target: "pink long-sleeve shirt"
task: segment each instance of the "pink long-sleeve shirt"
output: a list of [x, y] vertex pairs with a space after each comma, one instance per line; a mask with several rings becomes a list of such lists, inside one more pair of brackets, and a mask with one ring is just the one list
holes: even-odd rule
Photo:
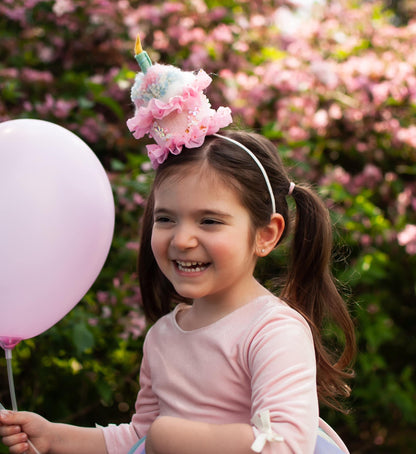
[[[140, 376], [140, 390], [136, 403], [136, 411], [130, 424], [113, 425], [103, 428], [108, 454], [126, 454], [138, 439], [146, 435], [151, 423], [159, 416], [171, 416], [215, 424], [242, 423], [252, 424], [251, 419], [265, 410], [269, 410], [272, 430], [285, 441], [267, 442], [262, 452], [266, 454], [313, 453], [319, 425], [332, 437], [344, 452], [349, 452], [334, 431], [319, 418], [316, 384], [316, 366], [312, 335], [308, 325], [301, 315], [276, 297], [262, 296], [243, 306], [212, 324], [192, 331], [183, 331], [176, 322], [176, 314], [184, 305], [179, 305], [173, 312], [160, 319], [149, 331], [146, 337]], [[253, 427], [256, 436], [260, 432]]]

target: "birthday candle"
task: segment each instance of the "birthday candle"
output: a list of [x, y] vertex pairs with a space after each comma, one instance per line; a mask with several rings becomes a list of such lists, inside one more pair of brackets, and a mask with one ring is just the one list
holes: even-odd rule
[[149, 67], [152, 66], [152, 62], [149, 56], [146, 51], [143, 50], [142, 47], [139, 35], [138, 34], [136, 38], [135, 49], [135, 58], [139, 65], [143, 73], [146, 73]]

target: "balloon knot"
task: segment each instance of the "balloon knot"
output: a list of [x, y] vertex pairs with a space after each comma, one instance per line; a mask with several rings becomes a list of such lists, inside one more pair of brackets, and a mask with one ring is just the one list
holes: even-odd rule
[[0, 346], [5, 350], [11, 350], [23, 339], [19, 338], [11, 337], [6, 337], [0, 336]]

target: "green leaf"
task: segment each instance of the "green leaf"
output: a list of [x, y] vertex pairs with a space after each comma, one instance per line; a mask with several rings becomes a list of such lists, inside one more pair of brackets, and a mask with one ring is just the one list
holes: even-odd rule
[[73, 341], [79, 355], [94, 347], [95, 343], [95, 340], [93, 335], [84, 321], [81, 321], [74, 325], [73, 330]]

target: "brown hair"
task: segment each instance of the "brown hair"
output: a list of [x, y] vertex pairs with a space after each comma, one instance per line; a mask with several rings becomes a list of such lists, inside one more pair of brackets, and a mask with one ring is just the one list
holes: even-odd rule
[[[350, 390], [345, 381], [353, 375], [346, 370], [355, 355], [355, 342], [354, 327], [346, 306], [336, 287], [330, 268], [332, 245], [332, 230], [328, 210], [315, 192], [305, 185], [296, 185], [291, 195], [296, 205], [296, 216], [287, 277], [280, 295], [289, 305], [301, 313], [309, 323], [314, 339], [317, 367], [317, 385], [320, 401], [334, 408], [340, 409], [336, 399], [349, 395]], [[206, 164], [238, 192], [243, 205], [249, 210], [254, 229], [268, 225], [271, 214], [271, 202], [264, 178], [252, 158], [237, 145], [218, 137], [208, 137], [200, 148], [187, 150], [176, 156], [171, 155], [158, 168], [142, 221], [141, 238], [139, 257], [139, 276], [144, 312], [149, 321], [154, 321], [171, 311], [176, 302], [185, 301], [176, 291], [159, 269], [151, 250], [151, 238], [153, 223], [154, 190], [167, 177], [187, 170], [179, 167]], [[262, 136], [239, 131], [226, 131], [221, 134], [236, 140], [251, 150], [261, 162], [266, 171], [273, 189], [277, 212], [283, 216], [286, 227], [279, 243], [288, 235], [290, 223], [289, 208], [286, 200], [290, 184], [290, 180], [274, 145]], [[340, 357], [336, 358], [325, 348], [321, 335], [322, 326], [327, 319], [338, 325], [344, 335], [345, 345]]]

